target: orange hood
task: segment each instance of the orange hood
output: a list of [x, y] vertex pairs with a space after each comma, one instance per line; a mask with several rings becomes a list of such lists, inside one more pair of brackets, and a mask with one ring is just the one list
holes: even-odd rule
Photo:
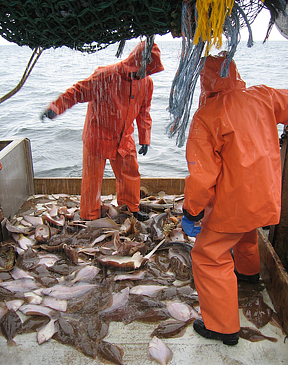
[[[141, 66], [142, 56], [145, 46], [145, 42], [143, 41], [136, 46], [126, 59], [120, 62], [124, 73], [127, 74], [133, 72], [138, 72]], [[159, 47], [154, 43], [151, 53], [151, 57], [152, 61], [149, 63], [147, 63], [146, 72], [147, 76], [164, 70], [160, 57], [161, 53]]]
[[201, 92], [199, 100], [199, 106], [206, 102], [207, 99], [214, 96], [218, 93], [223, 92], [228, 92], [233, 90], [246, 88], [246, 83], [242, 80], [235, 63], [233, 60], [231, 61], [227, 77], [223, 78], [220, 75], [223, 62], [227, 61], [225, 55], [225, 51], [216, 56], [211, 56], [211, 55], [207, 57], [203, 68], [200, 74]]

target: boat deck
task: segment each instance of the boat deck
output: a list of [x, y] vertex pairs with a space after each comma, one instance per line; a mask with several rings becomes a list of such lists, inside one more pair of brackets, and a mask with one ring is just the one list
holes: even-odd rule
[[[287, 364], [288, 358], [288, 340], [284, 343], [285, 335], [279, 328], [269, 323], [264, 327], [260, 329], [261, 333], [267, 336], [276, 338], [278, 342], [272, 342], [268, 340], [253, 342], [240, 338], [238, 344], [232, 347], [224, 345], [219, 341], [204, 339], [194, 331], [192, 324], [188, 326], [185, 333], [182, 337], [165, 339], [162, 341], [173, 351], [173, 357], [169, 364], [174, 365], [200, 364], [231, 365], [279, 365]], [[86, 365], [90, 364], [103, 365], [101, 360], [89, 358], [70, 346], [61, 344], [52, 339], [38, 346], [35, 333], [19, 335], [14, 338], [18, 346], [8, 346], [4, 337], [0, 337], [0, 350], [1, 356], [0, 363], [4, 365], [44, 365], [49, 364], [58, 365]], [[123, 364], [130, 365], [149, 365], [157, 362], [150, 359], [147, 351], [148, 345], [151, 340], [150, 335], [158, 324], [135, 322], [125, 325], [118, 322], [111, 322], [109, 331], [109, 335], [104, 339], [118, 345], [124, 350]], [[254, 327], [245, 317], [240, 308], [239, 312], [241, 326]], [[272, 306], [268, 293], [264, 291], [263, 295], [266, 303]]]
[[[237, 365], [246, 364], [277, 365], [288, 363], [288, 338], [285, 342], [288, 326], [288, 276], [268, 239], [266, 233], [260, 228], [259, 233], [259, 243], [261, 262], [261, 278], [266, 288], [261, 292], [264, 302], [270, 306], [279, 316], [283, 329], [269, 322], [259, 330], [263, 335], [274, 338], [275, 342], [265, 339], [254, 343], [241, 337], [238, 344], [232, 347], [224, 345], [219, 341], [204, 339], [195, 332], [192, 324], [188, 325], [184, 334], [178, 337], [161, 339], [173, 351], [173, 358], [168, 364], [175, 365], [198, 364]], [[96, 358], [90, 358], [72, 346], [62, 344], [53, 339], [38, 345], [35, 332], [30, 334], [18, 334], [14, 339], [18, 346], [8, 346], [5, 338], [0, 335], [0, 365], [32, 365], [61, 364], [78, 365], [112, 363]], [[152, 339], [151, 335], [159, 323], [144, 323], [137, 320], [127, 324], [120, 322], [110, 322], [109, 333], [103, 340], [119, 346], [124, 350], [123, 364], [132, 365], [146, 365], [156, 363], [148, 354], [148, 345]], [[79, 194], [81, 179], [34, 179], [34, 192], [38, 194], [49, 194], [65, 190], [69, 194]], [[177, 191], [183, 193], [184, 179], [143, 179], [142, 185], [153, 192], [162, 190], [173, 194]], [[115, 191], [115, 179], [104, 179], [104, 194], [111, 194], [111, 191]], [[248, 320], [240, 307], [239, 312], [241, 327], [248, 327], [256, 329], [255, 325]]]

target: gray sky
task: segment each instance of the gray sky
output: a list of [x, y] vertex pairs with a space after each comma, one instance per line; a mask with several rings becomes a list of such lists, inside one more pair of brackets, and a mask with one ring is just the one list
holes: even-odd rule
[[[263, 41], [266, 35], [270, 18], [270, 13], [267, 9], [263, 9], [252, 24], [252, 28], [253, 40], [256, 41]], [[286, 40], [278, 30], [276, 26], [277, 25], [274, 25], [268, 40]], [[248, 38], [248, 32], [246, 28], [241, 31], [241, 40], [247, 40]]]
[[[268, 25], [270, 18], [270, 13], [267, 9], [263, 9], [252, 24], [253, 40], [256, 41], [263, 41], [265, 37], [268, 26]], [[271, 33], [269, 37], [270, 42], [271, 41], [276, 40], [285, 40], [285, 39], [280, 33], [277, 29], [275, 25], [274, 25]], [[247, 40], [248, 38], [248, 33], [246, 28], [244, 28], [241, 32], [241, 40]], [[1, 37], [0, 37], [0, 45], [10, 44], [12, 44]], [[165, 40], [165, 39], [169, 40], [172, 39], [171, 33], [166, 35], [161, 37], [161, 39]]]
[[[253, 38], [254, 41], [263, 41], [266, 35], [270, 18], [270, 13], [267, 9], [263, 9], [252, 24], [251, 26], [252, 30]], [[278, 30], [274, 24], [268, 40], [273, 41], [271, 40], [281, 41], [286, 40]], [[245, 28], [241, 30], [241, 40], [245, 41], [248, 40], [248, 33], [247, 28]], [[172, 39], [171, 33], [166, 35], [161, 37], [161, 39], [167, 38], [165, 39], [169, 40]]]

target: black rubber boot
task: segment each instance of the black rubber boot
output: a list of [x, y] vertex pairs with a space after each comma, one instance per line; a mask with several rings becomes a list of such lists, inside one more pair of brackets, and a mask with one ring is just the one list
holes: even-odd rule
[[140, 211], [136, 212], [132, 212], [134, 217], [137, 218], [138, 221], [145, 221], [149, 219], [149, 215]]
[[233, 346], [237, 344], [238, 342], [239, 336], [238, 332], [236, 333], [228, 334], [224, 334], [216, 332], [206, 329], [206, 328], [202, 319], [196, 319], [193, 325], [194, 330], [200, 335], [208, 339], [213, 339], [222, 341], [225, 345]]
[[235, 269], [234, 271], [237, 277], [237, 281], [243, 281], [247, 282], [251, 284], [257, 284], [259, 281], [259, 273], [252, 275], [246, 275], [238, 273], [239, 272]]

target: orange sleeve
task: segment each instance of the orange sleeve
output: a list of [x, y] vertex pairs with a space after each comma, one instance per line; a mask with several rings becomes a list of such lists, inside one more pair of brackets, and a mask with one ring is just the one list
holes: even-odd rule
[[279, 123], [284, 124], [288, 124], [288, 90], [284, 89], [271, 89], [273, 101], [274, 101], [274, 109], [275, 117], [277, 121], [278, 125]]
[[151, 134], [152, 120], [150, 113], [151, 103], [153, 92], [153, 82], [151, 78], [147, 77], [146, 91], [140, 110], [136, 118], [137, 127], [138, 129], [139, 139], [139, 143], [140, 145], [145, 144], [150, 145], [151, 138]]
[[197, 216], [200, 212], [204, 210], [214, 197], [217, 178], [221, 170], [222, 163], [220, 155], [220, 151], [217, 151], [216, 144], [206, 125], [194, 115], [190, 130], [186, 148], [186, 157], [189, 173], [185, 180], [185, 189], [184, 193], [185, 197], [183, 208], [187, 210], [192, 216]]
[[99, 86], [101, 82], [101, 77], [98, 77], [98, 74], [96, 72], [84, 80], [78, 82], [71, 87], [67, 89], [64, 93], [59, 96], [57, 100], [49, 104], [48, 108], [54, 111], [57, 115], [61, 114], [65, 111], [73, 106], [78, 103], [89, 102], [93, 100], [100, 98], [100, 93], [102, 88]]

